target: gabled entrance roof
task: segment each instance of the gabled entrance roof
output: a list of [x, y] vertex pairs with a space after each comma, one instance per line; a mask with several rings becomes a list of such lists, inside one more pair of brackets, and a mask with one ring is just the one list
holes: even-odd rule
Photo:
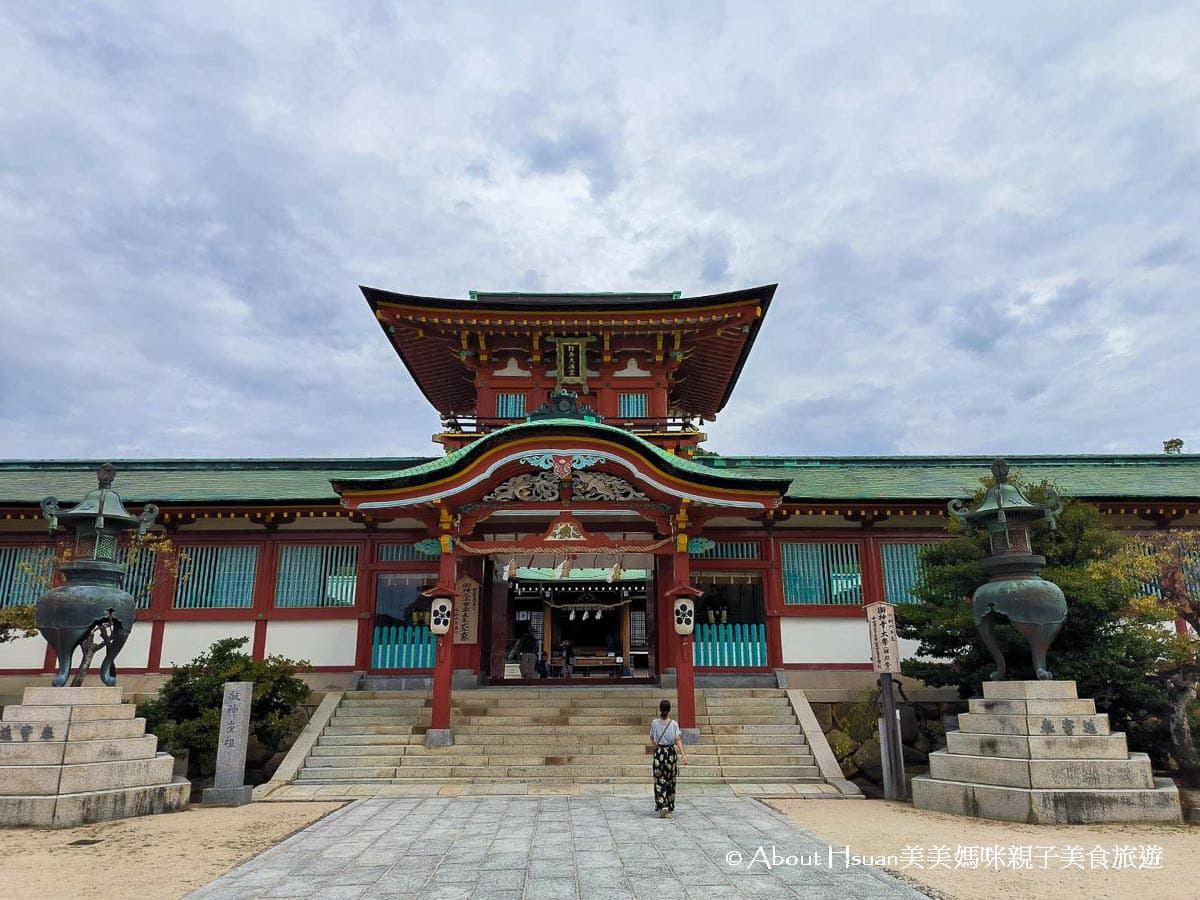
[[542, 419], [503, 427], [444, 457], [423, 464], [385, 474], [332, 480], [332, 486], [349, 508], [367, 510], [399, 507], [433, 502], [461, 492], [491, 478], [504, 464], [523, 462], [547, 468], [546, 453], [606, 463], [670, 496], [718, 506], [758, 510], [776, 507], [791, 482], [789, 478], [763, 477], [744, 471], [724, 472], [674, 455], [621, 428], [573, 419]]

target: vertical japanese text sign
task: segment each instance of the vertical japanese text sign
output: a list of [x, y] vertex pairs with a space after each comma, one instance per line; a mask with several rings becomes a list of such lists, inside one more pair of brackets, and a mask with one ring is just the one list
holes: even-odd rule
[[864, 607], [869, 627], [872, 664], [875, 673], [900, 674], [900, 658], [894, 608], [892, 604], [879, 600]]
[[474, 644], [478, 642], [478, 628], [480, 597], [480, 583], [466, 575], [458, 580], [455, 588], [458, 595], [454, 611], [453, 640], [454, 644]]
[[246, 759], [253, 687], [253, 682], [226, 682], [224, 686], [214, 787], [221, 789], [237, 788], [244, 785]]

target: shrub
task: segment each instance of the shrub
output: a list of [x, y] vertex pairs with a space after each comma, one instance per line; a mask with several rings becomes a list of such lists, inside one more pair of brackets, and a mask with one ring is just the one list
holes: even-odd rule
[[273, 752], [283, 748], [301, 723], [301, 705], [310, 692], [307, 684], [296, 675], [297, 670], [308, 666], [307, 661], [296, 661], [275, 655], [257, 663], [241, 649], [249, 640], [245, 637], [221, 639], [190, 663], [175, 668], [156, 699], [138, 705], [138, 715], [146, 717], [148, 730], [158, 736], [163, 747], [174, 755], [189, 752], [189, 776], [210, 775], [215, 769], [224, 686], [225, 682], [254, 682], [249, 731], [265, 748]]

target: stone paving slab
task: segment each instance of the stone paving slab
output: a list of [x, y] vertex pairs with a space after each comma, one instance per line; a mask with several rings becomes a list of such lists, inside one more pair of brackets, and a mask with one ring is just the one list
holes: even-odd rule
[[887, 874], [867, 866], [829, 863], [830, 845], [763, 804], [749, 798], [701, 796], [680, 800], [675, 817], [660, 820], [647, 798], [605, 795], [561, 797], [510, 796], [426, 797], [358, 800], [190, 895], [191, 900], [251, 900], [255, 898], [387, 898], [520, 900], [658, 900], [737, 897], [890, 898], [917, 900], [926, 896]]

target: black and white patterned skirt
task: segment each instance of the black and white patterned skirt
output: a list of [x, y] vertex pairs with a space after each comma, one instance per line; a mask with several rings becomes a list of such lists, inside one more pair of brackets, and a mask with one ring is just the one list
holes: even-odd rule
[[663, 810], [674, 811], [675, 805], [676, 782], [678, 773], [677, 751], [674, 745], [657, 746], [654, 753], [652, 767], [654, 782], [655, 810]]

